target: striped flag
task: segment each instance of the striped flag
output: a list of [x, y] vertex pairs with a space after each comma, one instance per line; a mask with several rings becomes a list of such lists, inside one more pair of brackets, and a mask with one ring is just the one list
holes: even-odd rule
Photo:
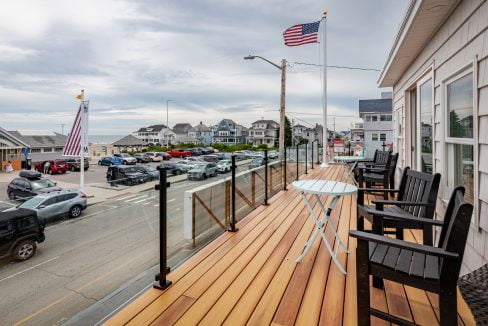
[[[82, 101], [79, 108], [66, 144], [63, 152], [63, 156], [81, 156], [81, 152], [82, 138], [83, 137], [85, 141], [84, 148], [85, 146], [85, 153], [87, 153], [87, 147], [88, 143], [86, 142], [87, 134], [86, 130], [87, 126], [86, 119], [87, 121], [87, 108]], [[82, 107], [84, 111], [82, 114]]]
[[314, 43], [318, 43], [318, 33], [320, 21], [316, 21], [318, 22], [302, 24], [295, 25], [285, 30], [283, 34], [285, 45], [290, 46], [297, 46], [305, 44]]

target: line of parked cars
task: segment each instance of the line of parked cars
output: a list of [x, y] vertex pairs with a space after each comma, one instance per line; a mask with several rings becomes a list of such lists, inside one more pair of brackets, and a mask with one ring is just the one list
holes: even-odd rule
[[38, 244], [45, 240], [44, 230], [46, 223], [51, 222], [63, 217], [78, 218], [87, 207], [87, 195], [79, 190], [64, 190], [56, 185], [53, 181], [43, 178], [39, 171], [24, 170], [19, 173], [19, 177], [14, 178], [7, 187], [7, 192], [10, 199], [23, 201], [18, 205], [0, 212], [0, 259], [11, 257], [16, 260], [21, 261], [27, 260], [35, 254]]

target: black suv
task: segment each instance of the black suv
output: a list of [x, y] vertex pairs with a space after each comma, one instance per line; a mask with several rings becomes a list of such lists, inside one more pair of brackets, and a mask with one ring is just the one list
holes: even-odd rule
[[146, 182], [148, 178], [145, 174], [141, 173], [138, 167], [124, 166], [110, 166], [107, 170], [107, 181], [112, 185], [121, 184], [129, 186]]
[[21, 199], [27, 199], [35, 196], [41, 194], [62, 190], [63, 189], [55, 185], [57, 184], [49, 179], [41, 178], [41, 173], [34, 171], [24, 170], [19, 173], [19, 177], [13, 179], [8, 186], [7, 191], [8, 196], [10, 200]]
[[19, 261], [25, 261], [32, 257], [36, 252], [37, 244], [43, 242], [45, 238], [44, 232], [45, 222], [39, 219], [35, 211], [28, 209], [20, 208], [14, 211], [4, 212], [0, 212], [0, 258], [5, 258], [10, 256]]

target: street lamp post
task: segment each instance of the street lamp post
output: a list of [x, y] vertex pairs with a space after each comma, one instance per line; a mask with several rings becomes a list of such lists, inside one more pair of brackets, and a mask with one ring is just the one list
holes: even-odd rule
[[165, 135], [166, 143], [166, 147], [170, 146], [169, 145], [168, 133], [169, 129], [169, 102], [174, 102], [174, 100], [168, 99], [166, 101], [167, 106], [166, 115], [166, 131]]
[[274, 63], [260, 56], [249, 55], [243, 58], [246, 60], [252, 60], [258, 58], [272, 65], [277, 68], [281, 71], [281, 84], [280, 107], [280, 123], [279, 146], [279, 155], [281, 161], [284, 157], [285, 139], [285, 102], [286, 80], [286, 63], [287, 63], [286, 59], [282, 59], [281, 66]]

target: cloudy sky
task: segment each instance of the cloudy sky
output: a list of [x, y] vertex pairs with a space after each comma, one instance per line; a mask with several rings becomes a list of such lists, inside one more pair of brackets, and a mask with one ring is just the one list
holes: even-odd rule
[[[280, 0], [196, 0], [166, 1], [152, 0], [126, 1], [118, 0], [90, 1], [29, 1], [17, 0], [2, 3], [0, 13], [0, 126], [9, 130], [22, 129], [48, 129], [61, 132], [61, 124], [66, 124], [65, 131], [72, 123], [77, 106], [75, 97], [83, 88], [90, 103], [90, 135], [125, 135], [141, 126], [156, 123], [166, 123], [166, 100], [171, 99], [169, 106], [169, 126], [181, 122], [214, 124], [223, 118], [230, 118], [246, 126], [261, 117], [278, 120], [280, 73], [278, 69], [260, 60], [243, 60], [243, 56], [250, 54], [259, 55], [277, 63], [283, 58], [289, 60], [286, 105], [290, 118], [305, 125], [320, 122], [322, 100], [320, 67], [299, 65], [293, 62], [320, 63], [321, 45], [313, 44], [296, 47], [285, 47], [282, 38], [283, 30], [295, 24], [319, 21], [325, 8], [328, 12], [328, 65], [382, 68], [409, 0], [346, 0], [319, 1], [307, 0], [284, 1]], [[330, 115], [357, 116], [358, 99], [379, 98], [381, 90], [375, 85], [379, 72], [347, 70], [328, 68], [328, 106]], [[354, 118], [336, 117], [336, 129], [346, 129]]]

